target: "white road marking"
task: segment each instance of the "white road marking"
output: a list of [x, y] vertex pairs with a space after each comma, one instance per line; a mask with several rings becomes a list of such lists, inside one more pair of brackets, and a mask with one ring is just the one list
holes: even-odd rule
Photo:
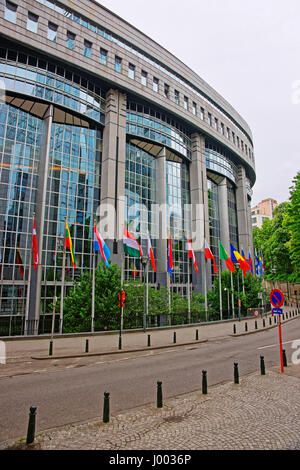
[[[273, 347], [277, 347], [278, 345], [278, 343], [270, 345], [269, 345], [257, 348], [259, 350]], [[285, 345], [284, 344], [294, 343], [293, 342], [298, 340], [293, 340], [291, 341], [284, 342], [281, 344]]]

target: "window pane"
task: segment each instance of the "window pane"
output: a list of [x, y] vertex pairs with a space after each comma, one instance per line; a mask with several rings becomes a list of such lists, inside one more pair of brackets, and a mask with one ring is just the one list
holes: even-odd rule
[[9, 1], [6, 1], [5, 14], [5, 19], [11, 22], [16, 23], [17, 5]]

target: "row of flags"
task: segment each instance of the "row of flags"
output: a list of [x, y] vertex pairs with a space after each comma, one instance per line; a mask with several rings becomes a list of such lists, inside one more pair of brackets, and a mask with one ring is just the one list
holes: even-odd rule
[[[264, 277], [264, 271], [263, 256], [260, 250], [258, 254], [255, 248], [255, 257], [253, 261], [250, 251], [247, 261], [243, 249], [241, 255], [231, 243], [230, 246], [230, 256], [221, 242], [219, 240], [219, 252], [220, 260], [224, 261], [228, 270], [235, 272], [234, 263], [238, 263], [245, 276], [248, 270], [253, 275]], [[134, 258], [143, 258], [143, 252], [141, 246], [132, 234], [124, 227], [123, 240], [123, 249], [125, 254]], [[98, 230], [96, 224], [94, 224], [94, 252], [100, 252], [105, 265], [109, 268], [110, 251], [104, 240]], [[38, 243], [36, 229], [35, 218], [33, 221], [32, 243], [33, 265], [35, 271], [39, 265]], [[67, 220], [65, 226], [65, 247], [69, 250], [73, 267], [76, 268], [75, 260], [71, 236]], [[173, 279], [174, 277], [174, 267], [171, 235], [169, 237], [168, 242], [167, 271]], [[214, 273], [217, 274], [218, 270], [214, 256], [210, 247], [205, 239], [204, 248], [205, 260], [212, 260], [214, 268]], [[156, 272], [156, 265], [150, 237], [148, 232], [147, 253], [149, 259], [150, 259], [153, 271]], [[197, 262], [190, 238], [188, 238], [188, 257], [192, 260], [196, 274], [198, 274], [198, 269]], [[24, 271], [22, 257], [19, 248], [17, 248], [16, 255], [16, 262], [18, 265], [21, 276], [24, 277]], [[135, 268], [133, 274], [137, 273]]]

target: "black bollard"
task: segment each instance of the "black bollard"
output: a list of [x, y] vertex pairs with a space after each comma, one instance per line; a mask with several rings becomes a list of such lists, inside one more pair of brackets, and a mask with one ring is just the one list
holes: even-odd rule
[[265, 319], [263, 319], [263, 327], [265, 327]]
[[51, 339], [49, 347], [49, 356], [52, 356], [53, 354], [53, 342]]
[[238, 363], [234, 363], [234, 382], [235, 384], [239, 384], [239, 376], [238, 367]]
[[282, 351], [283, 357], [283, 366], [286, 367], [287, 367], [287, 363], [286, 352], [285, 350]]
[[272, 325], [272, 318], [270, 316], [269, 321], [269, 325]]
[[161, 381], [157, 381], [157, 408], [162, 408], [163, 406], [163, 402], [162, 387], [162, 383]]
[[203, 370], [202, 373], [202, 394], [207, 394], [207, 371]]
[[236, 326], [234, 323], [233, 328], [233, 333], [236, 334]]
[[122, 338], [120, 334], [119, 337], [119, 342], [118, 349], [121, 350], [122, 348]]
[[37, 407], [35, 406], [31, 406], [30, 409], [28, 426], [27, 435], [26, 444], [30, 444], [34, 442], [35, 434], [35, 429], [36, 415], [36, 411]]
[[265, 369], [264, 356], [260, 356], [260, 361], [261, 375], [265, 375]]
[[150, 334], [148, 335], [147, 346], [150, 347], [151, 343], [151, 338]]
[[200, 340], [199, 339], [199, 333], [197, 328], [196, 333], [196, 341]]
[[104, 392], [104, 398], [103, 415], [103, 421], [104, 423], [108, 423], [109, 421], [109, 411], [110, 413], [109, 406], [109, 399], [110, 393], [108, 392]]
[[89, 351], [89, 341], [90, 340], [86, 339], [85, 349], [85, 353], [88, 353]]
[[255, 322], [255, 329], [257, 330], [258, 327], [257, 322], [256, 320]]
[[248, 329], [248, 326], [246, 321], [245, 326], [245, 330], [247, 333]]
[[174, 332], [173, 339], [173, 343], [176, 343], [176, 332]]

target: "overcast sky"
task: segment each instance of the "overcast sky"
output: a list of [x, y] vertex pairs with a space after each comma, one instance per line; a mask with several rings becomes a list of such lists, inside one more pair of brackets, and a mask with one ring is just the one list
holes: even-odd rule
[[300, 168], [300, 25], [300, 0], [294, 0], [163, 0], [103, 0], [99, 2], [139, 29], [179, 58], [221, 94], [243, 117], [248, 123], [253, 133], [257, 180], [253, 190], [252, 206], [270, 196], [280, 203], [289, 199], [289, 188], [295, 175]]

